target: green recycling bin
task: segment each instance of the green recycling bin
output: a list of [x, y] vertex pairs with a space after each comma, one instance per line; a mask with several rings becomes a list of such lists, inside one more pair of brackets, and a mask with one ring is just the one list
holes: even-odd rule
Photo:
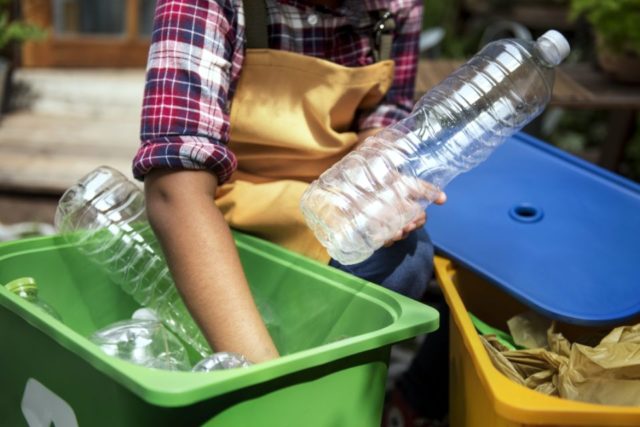
[[391, 344], [437, 329], [439, 316], [434, 309], [256, 238], [236, 233], [235, 238], [252, 289], [269, 305], [260, 309], [269, 320], [271, 333], [282, 355], [279, 359], [241, 369], [203, 373], [162, 371], [138, 366], [106, 355], [86, 338], [93, 332], [114, 322], [129, 318], [139, 306], [99, 269], [59, 236], [23, 240], [0, 245], [0, 284], [18, 277], [29, 276], [36, 278], [42, 296], [63, 318], [59, 322], [0, 286], [0, 424], [11, 426], [201, 426], [377, 426], [380, 420]]

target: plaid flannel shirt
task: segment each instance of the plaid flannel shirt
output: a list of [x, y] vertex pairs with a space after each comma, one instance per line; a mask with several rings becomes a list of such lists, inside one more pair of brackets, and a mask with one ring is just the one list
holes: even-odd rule
[[[244, 50], [244, 14], [241, 0], [157, 0], [152, 41], [149, 54], [141, 120], [141, 144], [133, 162], [133, 175], [140, 180], [152, 169], [209, 169], [217, 175], [219, 183], [225, 182], [236, 168], [236, 158], [228, 147], [230, 126], [229, 121], [230, 104], [242, 69]], [[407, 116], [412, 108], [422, 16], [422, 0], [345, 0], [337, 10], [315, 5], [303, 0], [267, 0], [269, 47], [325, 59], [347, 67], [363, 66], [373, 63], [373, 27], [382, 9], [391, 11], [396, 21], [391, 56], [395, 63], [395, 73], [392, 86], [382, 102], [373, 110], [359, 112], [353, 131], [388, 126]]]

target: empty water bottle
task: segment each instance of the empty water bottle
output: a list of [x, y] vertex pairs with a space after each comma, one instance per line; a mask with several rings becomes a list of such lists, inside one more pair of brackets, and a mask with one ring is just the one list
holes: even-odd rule
[[101, 348], [107, 354], [138, 365], [158, 369], [177, 371], [190, 371], [191, 366], [187, 352], [180, 340], [167, 329], [157, 318], [146, 316], [138, 316], [134, 313], [131, 320], [120, 321], [109, 325], [102, 329], [95, 332], [90, 336], [90, 340]]
[[231, 369], [248, 367], [252, 365], [244, 356], [237, 353], [229, 352], [218, 352], [203, 359], [196, 364], [193, 369], [194, 372], [208, 372]]
[[472, 168], [488, 157], [496, 147], [540, 114], [550, 99], [554, 80], [554, 68], [569, 54], [569, 44], [559, 31], [550, 30], [535, 41], [508, 39], [492, 42], [446, 79], [427, 93], [419, 100], [410, 116], [368, 139], [357, 149], [350, 153], [314, 181], [302, 196], [301, 209], [307, 223], [332, 257], [343, 264], [353, 264], [365, 260], [419, 214], [455, 176]]
[[108, 272], [112, 279], [117, 283], [141, 305], [154, 309], [167, 327], [204, 357], [212, 353], [210, 348], [185, 306], [176, 289], [157, 240], [146, 218], [143, 193], [135, 184], [113, 168], [102, 166], [89, 173], [63, 194], [58, 204], [54, 221], [56, 228], [60, 232], [94, 263]]
[[13, 293], [33, 304], [57, 320], [61, 320], [61, 318], [57, 311], [39, 297], [37, 284], [34, 278], [30, 277], [23, 277], [12, 280], [4, 286], [8, 291]]

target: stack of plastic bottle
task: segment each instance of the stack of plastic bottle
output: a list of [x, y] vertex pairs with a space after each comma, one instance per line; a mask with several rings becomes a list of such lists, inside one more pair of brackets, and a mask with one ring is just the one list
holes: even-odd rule
[[198, 372], [205, 372], [250, 366], [250, 362], [241, 355], [225, 352], [213, 353], [180, 297], [167, 266], [157, 239], [146, 219], [143, 193], [135, 184], [118, 171], [106, 166], [101, 166], [88, 174], [65, 192], [59, 201], [54, 221], [57, 229], [99, 268], [105, 271], [144, 308], [135, 313], [133, 318], [109, 325], [93, 334], [90, 339], [106, 353], [138, 365], [167, 370], [191, 370], [191, 365], [186, 350], [180, 339], [198, 352], [202, 358], [192, 369]]
[[107, 271], [115, 281], [142, 306], [153, 309], [168, 328], [192, 347], [203, 357], [210, 355], [212, 351], [179, 295], [169, 272], [159, 244], [146, 218], [143, 193], [135, 184], [113, 168], [102, 166], [92, 171], [65, 192], [59, 201], [54, 222], [57, 229], [99, 267]]

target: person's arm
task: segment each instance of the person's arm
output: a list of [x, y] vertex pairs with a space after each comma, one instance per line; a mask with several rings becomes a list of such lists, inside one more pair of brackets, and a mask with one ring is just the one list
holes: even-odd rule
[[186, 305], [208, 341], [216, 351], [228, 351], [240, 353], [255, 363], [277, 358], [278, 353], [253, 301], [231, 233], [221, 213], [213, 202], [217, 184], [216, 175], [206, 171], [172, 171], [154, 170], [145, 178], [145, 193], [149, 220], [161, 244], [177, 287]]
[[236, 1], [226, 0], [203, 2], [192, 0], [158, 0], [156, 5], [141, 119], [141, 145], [133, 161], [134, 177], [145, 181], [145, 193], [149, 220], [160, 242], [176, 285], [187, 307], [214, 351], [232, 351], [240, 353], [254, 363], [277, 357], [277, 352], [255, 307], [228, 227], [214, 202], [217, 186], [228, 180], [236, 165], [236, 160], [228, 145], [230, 127], [228, 107], [242, 66], [243, 52], [243, 31]]

